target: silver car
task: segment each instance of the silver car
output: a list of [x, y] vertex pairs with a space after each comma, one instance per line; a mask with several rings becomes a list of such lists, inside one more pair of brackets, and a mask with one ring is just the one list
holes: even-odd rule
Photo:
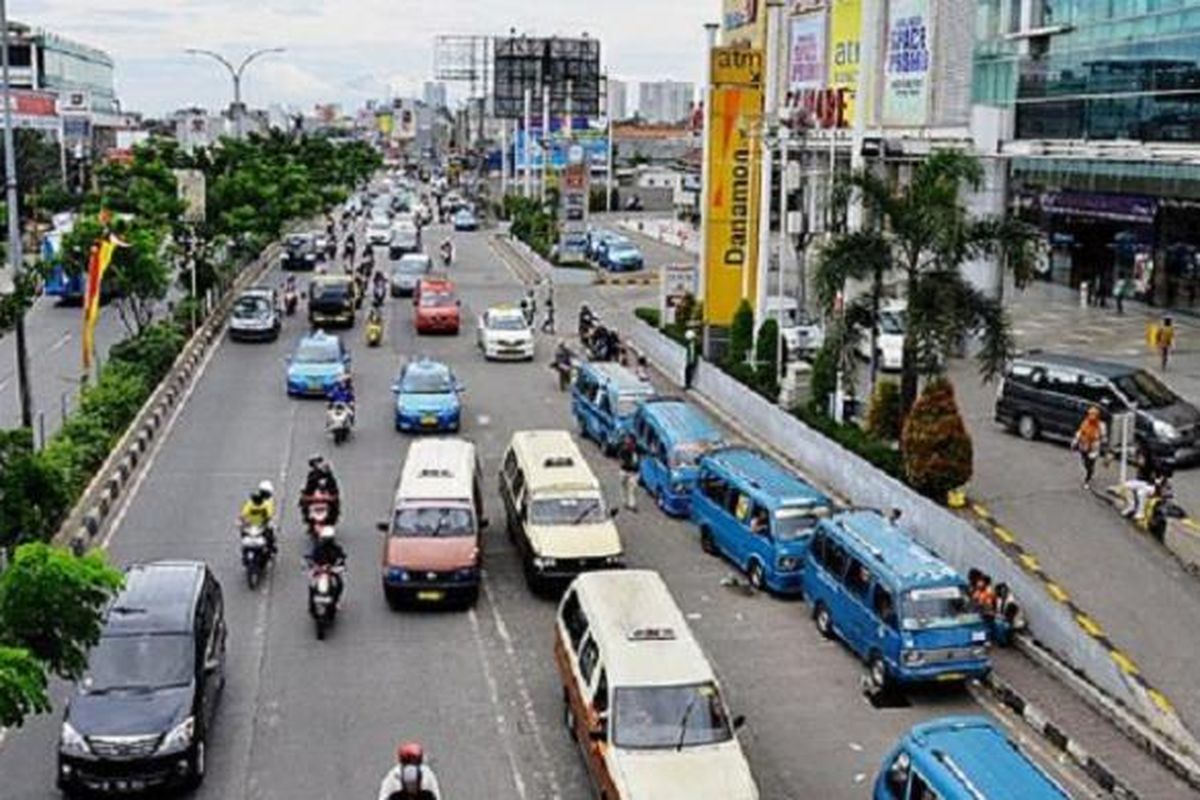
[[278, 338], [282, 322], [275, 290], [268, 287], [251, 287], [242, 292], [235, 301], [229, 323], [229, 330], [231, 339], [242, 341], [272, 341]]
[[432, 271], [432, 261], [429, 256], [423, 253], [407, 253], [391, 265], [389, 280], [390, 292], [393, 297], [410, 296], [414, 293], [418, 282]]

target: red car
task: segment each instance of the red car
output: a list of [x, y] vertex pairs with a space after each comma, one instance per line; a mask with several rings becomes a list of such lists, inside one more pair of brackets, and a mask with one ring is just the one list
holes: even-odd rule
[[423, 278], [416, 287], [414, 303], [415, 309], [414, 318], [416, 333], [441, 333], [458, 334], [460, 327], [460, 313], [461, 301], [457, 298], [454, 283], [445, 278]]

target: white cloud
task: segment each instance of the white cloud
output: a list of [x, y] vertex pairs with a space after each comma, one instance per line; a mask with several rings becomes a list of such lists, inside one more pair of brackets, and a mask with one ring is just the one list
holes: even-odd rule
[[11, 0], [9, 17], [106, 49], [117, 61], [118, 87], [125, 107], [160, 113], [195, 101], [212, 107], [228, 103], [228, 81], [221, 83], [218, 66], [184, 54], [186, 47], [204, 47], [226, 53], [233, 61], [258, 46], [284, 46], [288, 51], [248, 68], [244, 95], [249, 103], [289, 102], [304, 106], [325, 101], [352, 103], [383, 93], [389, 85], [411, 93], [432, 76], [434, 36], [446, 33], [506, 35], [510, 28], [536, 35], [576, 35], [585, 31], [601, 40], [606, 69], [629, 79], [653, 80], [668, 77], [697, 80], [702, 68], [703, 21], [718, 16], [719, 0], [561, 0], [546, 2], [524, 0], [159, 0]]

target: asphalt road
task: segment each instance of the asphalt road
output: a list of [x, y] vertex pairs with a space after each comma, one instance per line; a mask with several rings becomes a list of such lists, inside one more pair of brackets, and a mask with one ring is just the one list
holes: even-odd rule
[[[37, 300], [26, 315], [26, 341], [31, 373], [35, 426], [38, 412], [44, 412], [46, 434], [51, 435], [61, 423], [62, 407], [65, 398], [69, 409], [74, 407], [82, 369], [81, 359], [82, 312], [78, 305], [69, 306], [59, 305], [56, 298], [43, 296]], [[0, 429], [16, 427], [21, 423], [20, 399], [18, 389], [15, 336], [9, 332], [0, 341]], [[127, 335], [112, 304], [102, 307], [96, 331], [96, 351], [103, 359], [110, 347]]]
[[[499, 457], [512, 429], [572, 426], [566, 401], [547, 366], [553, 343], [543, 338], [536, 364], [485, 364], [474, 348], [474, 317], [490, 304], [518, 299], [520, 288], [482, 234], [460, 235], [456, 267], [467, 327], [458, 338], [414, 338], [408, 303], [389, 301], [386, 348], [361, 347], [361, 328], [351, 332], [360, 417], [355, 438], [332, 455], [346, 500], [340, 535], [350, 554], [346, 605], [327, 641], [317, 643], [306, 611], [299, 522], [294, 504], [310, 453], [333, 451], [323, 432], [323, 404], [286, 399], [281, 359], [302, 328], [293, 318], [278, 345], [221, 344], [214, 355], [111, 530], [110, 550], [118, 563], [161, 558], [203, 558], [224, 584], [229, 630], [228, 683], [210, 745], [208, 779], [196, 798], [372, 798], [401, 738], [424, 742], [448, 798], [527, 800], [589, 796], [583, 764], [561, 725], [561, 693], [551, 655], [554, 604], [530, 595], [502, 526], [503, 512], [494, 488]], [[765, 800], [866, 797], [884, 753], [908, 726], [933, 716], [982, 710], [964, 693], [914, 695], [906, 707], [875, 709], [861, 697], [859, 665], [847, 650], [818, 636], [804, 605], [724, 589], [728, 567], [701, 552], [692, 526], [665, 518], [643, 497], [641, 512], [618, 516], [630, 565], [661, 570], [725, 682], [730, 706], [750, 719], [741, 737]], [[447, 359], [467, 386], [464, 434], [479, 444], [488, 488], [485, 591], [475, 611], [391, 612], [377, 582], [380, 539], [373, 522], [386, 515], [409, 438], [392, 430], [389, 386], [402, 359], [419, 353]], [[280, 558], [268, 580], [255, 593], [245, 589], [233, 520], [244, 494], [262, 478], [271, 478], [284, 499]], [[52, 798], [57, 713], [10, 733], [0, 750], [0, 794], [7, 800]], [[619, 470], [587, 443], [584, 452], [616, 500]], [[1068, 775], [1068, 785], [1082, 798], [1086, 792]]]

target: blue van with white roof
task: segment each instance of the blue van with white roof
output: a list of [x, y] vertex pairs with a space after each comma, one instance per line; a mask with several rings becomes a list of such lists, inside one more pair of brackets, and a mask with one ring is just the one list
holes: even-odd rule
[[833, 503], [829, 498], [763, 453], [740, 445], [712, 450], [700, 459], [696, 483], [691, 492], [691, 517], [700, 529], [700, 543], [706, 552], [723, 555], [745, 572], [753, 586], [780, 594], [801, 594], [805, 556], [814, 528], [820, 520], [830, 515]]
[[639, 402], [653, 396], [655, 391], [652, 385], [621, 365], [609, 362], [593, 363], [587, 362], [578, 367], [571, 391], [571, 408], [581, 435], [593, 439], [609, 454], [615, 451], [622, 438], [629, 430]]
[[690, 493], [696, 482], [700, 457], [723, 444], [723, 436], [707, 417], [693, 406], [678, 398], [664, 397], [648, 399], [639, 404], [632, 426], [638, 449], [638, 467], [640, 480], [664, 512], [674, 516], [688, 516], [690, 512]]
[[933, 797], [942, 800], [1070, 800], [1070, 795], [986, 717], [943, 717], [914, 726], [884, 760], [872, 794], [874, 800], [926, 800]]
[[985, 622], [972, 605], [966, 582], [954, 569], [873, 510], [843, 512], [819, 523], [807, 554], [803, 585], [819, 632], [828, 638], [837, 635], [867, 663], [870, 688], [878, 692], [900, 683], [960, 681], [985, 675], [991, 668]]

